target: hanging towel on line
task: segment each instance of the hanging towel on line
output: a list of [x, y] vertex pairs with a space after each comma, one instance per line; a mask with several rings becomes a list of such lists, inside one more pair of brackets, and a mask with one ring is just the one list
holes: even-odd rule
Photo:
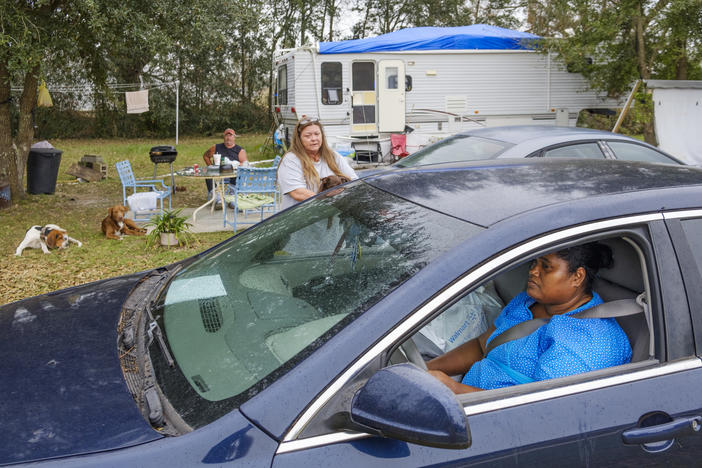
[[141, 90], [143, 91], [129, 92], [125, 92], [127, 111], [128, 114], [133, 114], [146, 112], [149, 110], [148, 95], [148, 90]]

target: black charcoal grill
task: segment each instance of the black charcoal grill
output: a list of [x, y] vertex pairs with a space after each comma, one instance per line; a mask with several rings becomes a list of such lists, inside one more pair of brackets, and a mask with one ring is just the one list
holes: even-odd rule
[[166, 163], [170, 165], [171, 179], [171, 191], [174, 192], [175, 190], [173, 164], [177, 156], [177, 149], [173, 146], [164, 145], [160, 146], [155, 146], [150, 149], [149, 156], [154, 165], [154, 179], [156, 178], [157, 172], [157, 164], [162, 163]]
[[163, 163], [173, 163], [177, 156], [177, 151], [175, 147], [171, 146], [156, 146], [151, 148], [149, 155], [151, 160], [154, 164]]

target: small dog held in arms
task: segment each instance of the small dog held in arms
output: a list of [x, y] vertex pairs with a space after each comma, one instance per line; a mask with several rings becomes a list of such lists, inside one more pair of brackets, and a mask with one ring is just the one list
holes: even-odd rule
[[102, 224], [102, 231], [108, 239], [122, 240], [122, 235], [129, 235], [142, 236], [146, 234], [146, 229], [141, 228], [133, 221], [125, 218], [124, 215], [128, 212], [128, 208], [122, 205], [116, 205], [108, 208], [108, 216], [103, 219]]
[[25, 235], [24, 239], [17, 248], [15, 255], [20, 256], [25, 248], [41, 248], [44, 254], [49, 254], [51, 249], [66, 249], [71, 241], [81, 247], [82, 243], [75, 239], [68, 236], [66, 230], [54, 224], [48, 224], [44, 226], [35, 225], [29, 228]]
[[350, 179], [344, 176], [331, 175], [320, 179], [320, 183], [319, 192], [322, 192], [336, 186], [350, 181]]

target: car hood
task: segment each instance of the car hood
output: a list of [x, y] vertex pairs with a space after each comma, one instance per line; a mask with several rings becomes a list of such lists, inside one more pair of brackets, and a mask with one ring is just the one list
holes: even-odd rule
[[143, 418], [126, 386], [117, 352], [117, 325], [123, 302], [142, 274], [136, 274], [80, 286], [0, 306], [0, 391], [0, 430], [3, 442], [0, 446], [0, 464], [37, 460], [109, 450], [146, 442], [161, 437]]

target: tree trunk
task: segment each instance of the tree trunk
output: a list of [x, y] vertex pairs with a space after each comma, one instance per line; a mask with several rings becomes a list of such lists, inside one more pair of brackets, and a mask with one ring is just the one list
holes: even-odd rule
[[329, 8], [328, 12], [329, 20], [329, 26], [327, 39], [329, 42], [333, 42], [334, 23], [337, 7], [335, 0], [329, 0]]
[[37, 95], [38, 77], [40, 69], [40, 65], [38, 64], [25, 74], [23, 90], [20, 100], [19, 111], [19, 118], [18, 131], [16, 139], [16, 150], [17, 180], [20, 192], [23, 197], [24, 193], [23, 181], [26, 165], [34, 134], [33, 111], [36, 105], [37, 99]]
[[6, 179], [10, 184], [11, 193], [13, 198], [17, 199], [24, 193], [20, 191], [21, 184], [18, 185], [17, 168], [13, 146], [11, 124], [10, 104], [11, 90], [11, 85], [9, 76], [7, 59], [0, 59], [0, 179]]
[[643, 12], [639, 12], [633, 19], [635, 28], [634, 28], [636, 37], [635, 38], [636, 43], [637, 61], [640, 77], [645, 80], [650, 79], [650, 73], [646, 57], [646, 49], [644, 35], [644, 21]]
[[680, 56], [676, 62], [676, 80], [687, 80], [687, 76], [688, 64], [686, 46], [686, 40], [680, 40], [677, 45], [680, 51]]
[[[646, 48], [644, 35], [645, 33], [645, 19], [642, 7], [633, 19], [634, 25], [636, 50], [637, 56], [637, 61], [640, 77], [645, 80], [650, 79], [650, 71], [646, 57]], [[649, 119], [643, 124], [643, 135], [646, 142], [653, 145], [657, 144], [654, 125], [654, 115], [652, 110]]]

